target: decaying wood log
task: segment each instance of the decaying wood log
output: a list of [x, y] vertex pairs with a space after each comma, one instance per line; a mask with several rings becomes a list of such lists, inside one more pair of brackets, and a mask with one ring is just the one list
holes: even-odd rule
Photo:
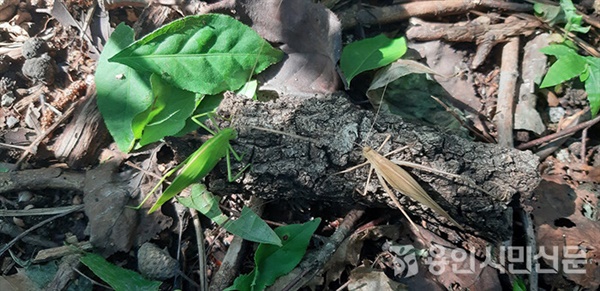
[[[374, 114], [349, 103], [344, 96], [331, 96], [322, 98], [301, 99], [297, 98], [282, 98], [274, 102], [261, 103], [234, 97], [227, 98], [222, 102], [220, 112], [221, 116], [231, 116], [233, 125], [240, 132], [235, 147], [247, 156], [246, 161], [252, 163], [251, 169], [245, 173], [239, 183], [227, 183], [225, 163], [221, 163], [209, 178], [209, 189], [218, 194], [245, 193], [268, 199], [287, 199], [321, 201], [335, 207], [350, 206], [357, 203], [373, 206], [392, 205], [382, 189], [363, 197], [354, 190], [364, 185], [368, 168], [364, 167], [356, 171], [340, 175], [336, 173], [349, 167], [364, 162], [358, 143], [377, 147], [388, 134], [392, 135], [391, 142], [384, 147], [384, 152], [404, 146], [409, 148], [389, 158], [418, 163], [451, 173], [466, 176], [487, 192], [483, 192], [460, 181], [435, 174], [408, 169], [417, 179], [428, 193], [459, 222], [474, 229], [481, 234], [500, 239], [509, 237], [511, 233], [511, 216], [506, 204], [514, 199], [527, 199], [540, 180], [537, 170], [538, 160], [533, 154], [470, 141], [445, 134], [435, 129], [404, 122], [400, 117], [382, 114], [378, 118], [370, 135], [369, 131], [374, 119]], [[430, 211], [403, 196], [401, 201], [413, 214], [435, 221]], [[315, 142], [252, 128], [256, 126], [269, 128], [308, 138]]]

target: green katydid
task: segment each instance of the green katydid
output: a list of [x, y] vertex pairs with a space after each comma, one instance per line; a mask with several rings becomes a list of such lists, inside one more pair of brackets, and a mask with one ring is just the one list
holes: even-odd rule
[[140, 209], [150, 196], [161, 185], [164, 180], [175, 172], [181, 169], [180, 173], [167, 188], [149, 210], [149, 214], [155, 211], [190, 185], [205, 177], [216, 165], [224, 156], [226, 158], [229, 183], [235, 180], [251, 165], [249, 164], [245, 166], [234, 176], [232, 177], [230, 157], [229, 152], [233, 155], [238, 162], [242, 159], [232, 148], [230, 141], [237, 137], [237, 131], [232, 128], [224, 128], [215, 133], [208, 128], [196, 119], [198, 116], [191, 118], [214, 136], [208, 140], [196, 151], [179, 165], [165, 174], [153, 189], [135, 209]]

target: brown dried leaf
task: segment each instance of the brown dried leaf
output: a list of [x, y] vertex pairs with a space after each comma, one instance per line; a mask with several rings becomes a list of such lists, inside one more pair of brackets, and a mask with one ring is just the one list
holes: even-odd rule
[[329, 261], [325, 265], [324, 270], [326, 270], [326, 284], [339, 279], [342, 273], [348, 265], [356, 266], [359, 261], [359, 257], [365, 240], [376, 240], [384, 237], [390, 240], [394, 240], [398, 239], [400, 226], [396, 225], [384, 225], [370, 228], [363, 232], [356, 232], [354, 233], [343, 241]]
[[264, 89], [273, 90], [285, 95], [296, 95], [323, 94], [335, 92], [340, 84], [340, 80], [335, 68], [341, 52], [341, 25], [336, 16], [322, 5], [308, 0], [285, 1], [275, 0], [258, 1], [246, 0], [237, 0], [236, 9], [246, 23], [251, 23], [253, 29], [270, 42], [283, 44], [279, 47], [288, 55], [283, 61], [269, 68], [260, 76], [260, 80], [265, 82]]
[[107, 256], [119, 251], [129, 251], [133, 245], [135, 230], [137, 229], [138, 221], [136, 210], [124, 207], [129, 203], [130, 198], [128, 189], [116, 179], [114, 172], [118, 166], [119, 161], [111, 160], [87, 172], [84, 187], [84, 195], [85, 213], [89, 220], [90, 241], [94, 247], [99, 248], [102, 255]]
[[387, 277], [385, 273], [380, 270], [376, 270], [369, 267], [362, 266], [357, 268], [352, 271], [350, 277], [350, 281], [348, 285], [348, 290], [372, 290], [391, 291], [408, 290], [407, 286], [394, 281]]
[[[600, 267], [597, 262], [597, 258], [600, 257], [600, 223], [596, 220], [590, 220], [587, 216], [593, 217], [592, 211], [597, 209], [598, 189], [586, 187], [580, 187], [574, 191], [568, 186], [546, 181], [542, 181], [534, 193], [536, 200], [527, 202], [532, 209], [534, 227], [537, 231], [537, 241], [539, 247], [544, 247], [547, 256], [542, 257], [549, 266], [558, 266], [566, 278], [588, 289], [597, 289], [600, 285]], [[566, 265], [569, 261], [564, 252], [566, 249], [571, 256], [586, 256], [583, 265]], [[577, 249], [577, 253], [572, 252]]]

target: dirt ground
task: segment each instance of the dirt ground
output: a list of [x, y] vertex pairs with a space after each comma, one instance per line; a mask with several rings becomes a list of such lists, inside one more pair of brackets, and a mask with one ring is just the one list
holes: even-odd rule
[[[232, 146], [245, 157], [231, 166], [253, 165], [231, 184], [227, 180], [227, 164], [222, 160], [202, 182], [219, 198], [222, 212], [236, 218], [244, 205], [250, 206], [272, 227], [323, 219], [297, 269], [277, 280], [270, 290], [528, 290], [598, 289], [600, 285], [600, 225], [598, 218], [600, 171], [600, 118], [591, 116], [586, 85], [577, 77], [554, 87], [539, 88], [541, 80], [555, 59], [538, 51], [563, 35], [562, 24], [545, 22], [534, 13], [533, 1], [473, 1], [311, 0], [131, 1], [72, 1], [0, 0], [0, 271], [0, 290], [98, 290], [110, 287], [80, 261], [84, 251], [100, 255], [115, 265], [141, 273], [144, 277], [162, 282], [160, 290], [224, 290], [238, 275], [251, 272], [256, 245], [232, 235], [202, 215], [173, 200], [151, 215], [145, 210], [158, 199], [154, 195], [141, 210], [132, 210], [163, 176], [212, 136], [201, 129], [180, 137], [168, 137], [125, 154], [117, 148], [98, 109], [94, 75], [101, 52], [116, 25], [127, 23], [139, 38], [176, 19], [193, 14], [222, 13], [235, 17], [285, 53], [285, 59], [257, 76], [260, 86], [257, 101], [227, 91], [218, 108], [220, 128], [231, 126], [239, 133]], [[382, 89], [367, 90], [376, 74], [372, 71], [358, 75], [348, 88], [337, 72], [341, 49], [351, 42], [383, 34], [389, 37], [406, 37], [409, 46], [405, 58], [428, 66], [429, 74], [410, 74]], [[396, 204], [374, 174], [367, 185], [368, 167], [339, 173], [364, 162], [364, 145], [385, 153], [394, 151], [389, 160], [413, 163], [427, 169], [403, 167], [447, 214], [443, 215], [401, 194]], [[569, 35], [582, 55], [599, 58], [600, 9], [596, 1], [573, 1], [589, 32]], [[401, 214], [406, 210], [414, 224]]]

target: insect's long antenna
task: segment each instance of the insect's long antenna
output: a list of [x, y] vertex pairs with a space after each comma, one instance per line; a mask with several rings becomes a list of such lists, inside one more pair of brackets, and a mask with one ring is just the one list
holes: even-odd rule
[[370, 128], [366, 136], [363, 140], [368, 140], [373, 129], [377, 118], [380, 112], [385, 94], [386, 91], [388, 86], [388, 83], [386, 83], [383, 89], [380, 100], [379, 99], [379, 104], [378, 104], [376, 113]]

